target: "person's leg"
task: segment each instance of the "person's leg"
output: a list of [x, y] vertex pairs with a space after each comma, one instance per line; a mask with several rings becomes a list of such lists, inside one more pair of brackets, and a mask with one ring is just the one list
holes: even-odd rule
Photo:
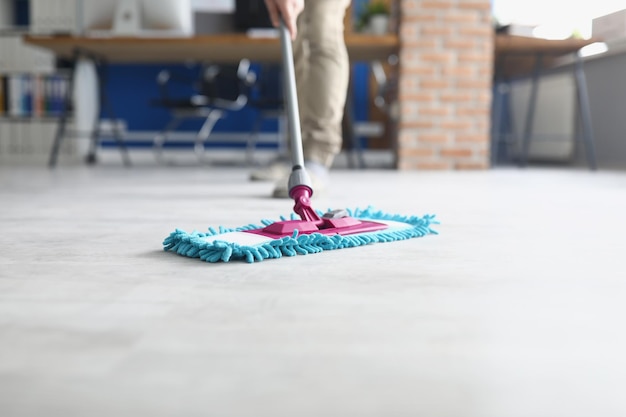
[[[298, 34], [294, 44], [294, 60], [296, 76], [296, 83], [305, 165], [311, 178], [315, 195], [323, 193], [328, 184], [328, 170], [341, 149], [342, 141], [342, 122], [350, 71], [349, 60], [344, 38], [344, 17], [351, 0], [305, 0], [305, 7], [298, 20]], [[273, 197], [288, 198], [288, 174], [276, 183]]]
[[305, 8], [298, 18], [297, 23], [298, 33], [294, 42], [293, 43], [293, 49], [295, 76], [300, 121], [303, 117], [303, 113], [307, 113], [306, 107], [307, 103], [304, 99], [303, 92], [308, 82], [309, 70], [309, 45], [306, 37], [307, 29], [307, 22], [308, 8]]
[[349, 60], [344, 38], [344, 18], [346, 10], [350, 3], [350, 0], [305, 0], [305, 8], [301, 17], [302, 23], [299, 36], [306, 41], [306, 55], [297, 58], [306, 59], [305, 63], [296, 62], [306, 68], [306, 72], [301, 71], [297, 73], [300, 77], [297, 82], [302, 130], [303, 147], [305, 160], [330, 168], [342, 145], [342, 122], [350, 72]]
[[[307, 8], [300, 15], [297, 20], [298, 34], [292, 46], [293, 53], [299, 114], [301, 121], [304, 113], [307, 113], [306, 106], [302, 92], [307, 84], [309, 68], [308, 40], [304, 34], [307, 32], [306, 25], [307, 20], [305, 16]], [[292, 167], [290, 155], [280, 155], [267, 166], [251, 171], [250, 179], [254, 181], [279, 181], [282, 183], [289, 176]], [[287, 194], [286, 190], [274, 193], [278, 195]], [[287, 151], [290, 152], [290, 141], [287, 139]], [[290, 132], [285, 132], [288, 136]], [[286, 186], [281, 186], [281, 188], [286, 188]]]

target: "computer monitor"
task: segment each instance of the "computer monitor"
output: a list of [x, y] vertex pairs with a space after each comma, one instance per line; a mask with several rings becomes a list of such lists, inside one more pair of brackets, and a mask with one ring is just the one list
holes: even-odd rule
[[[82, 0], [82, 19], [84, 32], [88, 35], [104, 34], [109, 35], [126, 35], [149, 36], [154, 35], [189, 36], [193, 35], [193, 16], [191, 0]], [[119, 18], [138, 23], [135, 29], [124, 22], [120, 22]], [[138, 11], [138, 15], [134, 16], [132, 11]]]
[[251, 29], [264, 28], [272, 28], [272, 24], [267, 9], [263, 0], [236, 0], [235, 7], [235, 27], [239, 30], [244, 32]]

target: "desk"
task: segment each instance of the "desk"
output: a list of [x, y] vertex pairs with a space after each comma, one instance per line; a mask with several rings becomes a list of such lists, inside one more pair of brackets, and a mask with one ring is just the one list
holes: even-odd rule
[[[81, 55], [113, 63], [181, 63], [191, 61], [199, 61], [229, 63], [237, 62], [245, 58], [255, 62], [280, 62], [281, 54], [279, 38], [253, 38], [241, 33], [227, 33], [225, 34], [201, 35], [190, 37], [164, 37], [160, 38], [144, 37], [89, 37], [29, 35], [24, 37], [25, 42], [51, 51], [58, 57], [76, 62]], [[391, 34], [385, 35], [354, 34], [346, 34], [345, 38], [349, 56], [352, 62], [381, 60], [386, 61], [390, 56], [399, 53], [399, 41], [397, 36]], [[66, 121], [63, 117], [54, 143], [49, 165], [54, 166], [61, 139], [64, 133]], [[87, 160], [95, 161], [95, 147], [93, 143], [98, 130], [93, 129], [91, 150]], [[83, 111], [77, 105], [77, 112]], [[105, 92], [101, 88], [100, 97]], [[115, 136], [121, 145], [120, 138]]]
[[582, 61], [579, 54], [581, 48], [599, 40], [593, 39], [578, 39], [552, 40], [510, 35], [497, 35], [494, 44], [494, 91], [492, 123], [492, 163], [496, 162], [499, 142], [501, 141], [503, 112], [502, 112], [509, 89], [509, 82], [513, 79], [527, 77], [532, 77], [531, 90], [523, 133], [522, 142], [521, 165], [526, 166], [532, 132], [539, 80], [544, 73], [546, 68], [550, 68], [556, 58], [571, 53], [574, 57], [573, 73], [575, 80], [580, 116], [587, 159], [591, 169], [596, 169], [596, 165], [591, 116], [586, 81]]
[[575, 53], [585, 46], [597, 41], [590, 39], [575, 39], [553, 40], [520, 36], [504, 35], [496, 35], [494, 43], [494, 68], [497, 76], [503, 78], [512, 78], [531, 75], [535, 68], [538, 56], [542, 56], [542, 66], [547, 68], [551, 65], [553, 60], [558, 57], [563, 55]]
[[[178, 63], [189, 61], [237, 62], [242, 59], [246, 58], [252, 61], [261, 62], [267, 61], [280, 62], [280, 46], [278, 38], [252, 38], [242, 33], [203, 35], [191, 37], [144, 38], [140, 37], [101, 37], [45, 36], [29, 35], [24, 37], [24, 42], [50, 50], [58, 57], [70, 59], [78, 48], [101, 57], [109, 62], [120, 63]], [[391, 55], [398, 53], [399, 45], [398, 37], [394, 35], [347, 34], [345, 38], [351, 61], [385, 60]]]

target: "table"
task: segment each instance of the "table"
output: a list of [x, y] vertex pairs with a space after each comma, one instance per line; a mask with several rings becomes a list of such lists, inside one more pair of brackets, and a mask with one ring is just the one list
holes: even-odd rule
[[495, 37], [494, 44], [494, 86], [492, 136], [491, 155], [493, 164], [497, 161], [498, 145], [501, 140], [502, 122], [502, 110], [508, 93], [511, 80], [530, 77], [532, 81], [531, 90], [522, 138], [522, 151], [520, 163], [524, 167], [527, 162], [540, 77], [551, 67], [556, 58], [569, 54], [574, 56], [573, 74], [577, 91], [577, 95], [587, 159], [591, 169], [596, 169], [595, 152], [590, 109], [585, 75], [581, 58], [579, 52], [584, 47], [598, 41], [598, 39], [576, 39], [554, 40], [500, 34]]
[[[162, 37], [158, 38], [138, 37], [92, 37], [27, 35], [23, 38], [25, 42], [50, 50], [58, 57], [71, 59], [76, 49], [87, 51], [102, 57], [110, 62], [121, 63], [177, 63], [192, 61], [237, 62], [244, 58], [259, 62], [267, 61], [280, 62], [280, 46], [278, 38], [254, 38], [242, 33], [224, 33], [226, 34], [200, 35], [189, 37]], [[346, 34], [346, 43], [351, 61], [386, 60], [390, 55], [397, 54], [399, 49], [399, 41], [397, 36], [391, 34], [385, 35], [355, 34]]]
[[[26, 43], [50, 50], [59, 58], [69, 60], [75, 63], [83, 56], [95, 62], [128, 63], [180, 63], [192, 61], [204, 61], [220, 63], [233, 63], [245, 58], [257, 62], [279, 62], [281, 57], [280, 43], [278, 38], [261, 38], [251, 37], [244, 33], [225, 33], [221, 34], [199, 35], [190, 37], [104, 37], [27, 35], [23, 38]], [[399, 41], [397, 36], [392, 34], [378, 35], [355, 33], [348, 33], [345, 38], [350, 60], [354, 62], [363, 61], [386, 60], [399, 51]], [[65, 129], [67, 113], [61, 119], [49, 161], [51, 167], [55, 165], [58, 151]], [[88, 159], [91, 162], [95, 161], [97, 127], [93, 127], [91, 135], [92, 139]], [[124, 153], [125, 162], [129, 160], [119, 135], [115, 137]], [[100, 81], [100, 97], [104, 98], [104, 89]], [[354, 142], [353, 136], [346, 139]]]
[[538, 56], [542, 56], [542, 65], [548, 68], [555, 58], [568, 54], [577, 53], [581, 48], [598, 41], [595, 39], [573, 39], [555, 40], [500, 34], [495, 37], [494, 42], [494, 69], [497, 75], [501, 77], [512, 78], [531, 75], [535, 68]]

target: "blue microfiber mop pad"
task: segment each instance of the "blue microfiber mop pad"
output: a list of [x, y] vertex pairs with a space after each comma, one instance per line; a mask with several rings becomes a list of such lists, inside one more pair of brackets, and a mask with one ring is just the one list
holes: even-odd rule
[[347, 210], [350, 216], [359, 220], [368, 220], [385, 223], [388, 227], [378, 231], [347, 235], [326, 235], [316, 232], [309, 234], [300, 234], [296, 231], [290, 236], [274, 239], [270, 237], [248, 233], [244, 231], [262, 228], [275, 221], [263, 220], [261, 225], [250, 225], [234, 228], [221, 227], [217, 230], [211, 228], [205, 233], [194, 231], [190, 233], [177, 229], [163, 241], [164, 250], [192, 258], [198, 258], [210, 263], [243, 260], [250, 263], [266, 259], [308, 254], [337, 249], [356, 247], [369, 244], [409, 239], [438, 233], [429, 226], [439, 223], [434, 220], [435, 215], [413, 216], [392, 215], [368, 208], [362, 209]]

